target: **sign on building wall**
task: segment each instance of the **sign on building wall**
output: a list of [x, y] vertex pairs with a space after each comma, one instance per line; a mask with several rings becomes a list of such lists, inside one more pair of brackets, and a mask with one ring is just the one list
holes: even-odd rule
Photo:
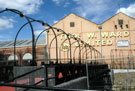
[[128, 47], [130, 44], [129, 40], [118, 40], [117, 43], [117, 47]]

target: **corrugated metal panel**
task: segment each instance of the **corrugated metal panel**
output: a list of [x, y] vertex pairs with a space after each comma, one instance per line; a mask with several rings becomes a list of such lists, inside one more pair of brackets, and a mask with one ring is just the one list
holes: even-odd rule
[[[16, 47], [30, 46], [32, 46], [32, 40], [30, 39], [27, 39], [23, 40], [17, 40], [16, 43]], [[13, 48], [14, 46], [14, 41], [12, 40], [10, 41], [0, 41], [0, 48]], [[37, 41], [37, 45], [46, 45], [46, 42], [44, 38], [42, 38]]]

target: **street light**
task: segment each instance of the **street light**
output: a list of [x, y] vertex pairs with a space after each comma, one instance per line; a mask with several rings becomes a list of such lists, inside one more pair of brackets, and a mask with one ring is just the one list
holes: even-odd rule
[[102, 26], [100, 25], [99, 24], [98, 28], [100, 32], [100, 50], [101, 56], [100, 54], [101, 62], [102, 63], [103, 63], [102, 56], [102, 33], [101, 35]]

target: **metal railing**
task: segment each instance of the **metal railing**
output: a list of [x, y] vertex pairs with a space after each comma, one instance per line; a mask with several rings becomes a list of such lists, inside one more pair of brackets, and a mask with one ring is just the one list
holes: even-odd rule
[[[14, 78], [11, 79], [4, 82], [0, 82], [0, 86], [5, 86], [14, 87], [15, 89], [15, 91], [38, 91], [36, 90], [40, 91], [40, 90], [42, 91], [43, 90], [64, 91], [77, 91], [75, 90], [80, 91], [85, 89], [71, 89], [59, 87], [54, 87], [55, 85], [55, 82], [51, 82], [54, 83], [54, 85], [49, 85], [48, 82], [49, 84], [49, 80], [59, 78], [54, 76], [56, 75], [51, 75], [51, 77], [49, 76], [51, 69], [50, 72], [47, 68], [47, 67], [43, 66], [39, 67], [35, 66], [23, 66], [21, 67], [14, 67]], [[79, 68], [78, 71], [79, 73]], [[11, 82], [13, 83], [8, 83]], [[47, 66], [49, 67], [51, 66]], [[55, 72], [55, 69], [54, 70]], [[64, 74], [63, 75], [64, 77]]]

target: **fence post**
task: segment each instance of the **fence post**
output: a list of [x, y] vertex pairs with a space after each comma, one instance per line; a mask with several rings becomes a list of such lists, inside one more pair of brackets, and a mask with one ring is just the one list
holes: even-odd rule
[[111, 69], [111, 80], [113, 86], [114, 84], [114, 71], [115, 70]]
[[127, 87], [127, 91], [128, 91], [129, 81], [129, 60], [130, 62], [129, 57], [128, 55], [127, 60], [127, 79], [126, 80], [127, 84], [126, 82]]
[[45, 66], [46, 77], [45, 75], [46, 79], [45, 82], [45, 86], [48, 87], [48, 66]]
[[88, 90], [90, 86], [89, 85], [89, 75], [88, 71], [89, 73], [88, 66], [88, 60], [86, 58], [86, 70], [87, 80], [87, 84]]

